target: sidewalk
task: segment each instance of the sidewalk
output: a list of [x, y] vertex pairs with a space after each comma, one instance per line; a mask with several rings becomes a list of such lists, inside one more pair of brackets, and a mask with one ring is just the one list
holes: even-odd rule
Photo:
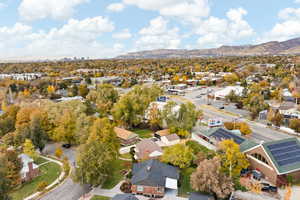
[[[62, 171], [59, 177], [52, 183], [45, 188], [45, 190], [52, 188], [53, 186], [57, 184], [64, 178], [65, 174], [65, 173], [62, 168]], [[45, 162], [47, 163], [52, 162], [56, 163], [62, 167], [64, 165], [61, 162], [54, 159], [43, 156], [40, 156], [43, 158], [49, 161]], [[34, 199], [39, 196], [39, 195], [43, 193], [41, 192], [37, 192], [25, 198], [24, 200], [29, 200]], [[42, 165], [45, 164], [44, 162]], [[46, 191], [48, 192], [52, 191], [50, 190], [51, 191]]]

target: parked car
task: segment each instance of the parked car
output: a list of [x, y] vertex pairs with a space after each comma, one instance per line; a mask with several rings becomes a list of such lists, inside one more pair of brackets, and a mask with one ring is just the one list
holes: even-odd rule
[[278, 193], [277, 192], [277, 187], [268, 185], [269, 186], [265, 185], [267, 186], [263, 186], [261, 189], [261, 191], [266, 192]]
[[219, 109], [226, 109], [224, 108], [226, 107], [223, 106], [219, 107]]
[[261, 180], [262, 176], [261, 172], [257, 171], [258, 170], [254, 170], [252, 171], [253, 177], [254, 179], [260, 181]]
[[240, 175], [240, 176], [245, 177], [249, 177], [247, 176], [251, 175], [251, 170], [249, 169], [242, 169]]
[[201, 98], [202, 96], [201, 95], [197, 95], [196, 98]]
[[63, 144], [62, 147], [67, 148], [67, 149], [71, 147], [71, 144]]

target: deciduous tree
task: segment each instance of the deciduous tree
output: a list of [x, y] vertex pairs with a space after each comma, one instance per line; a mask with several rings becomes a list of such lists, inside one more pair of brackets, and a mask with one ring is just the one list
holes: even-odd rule
[[34, 159], [34, 160], [37, 159], [38, 156], [35, 150], [35, 148], [31, 140], [30, 139], [26, 139], [23, 145], [23, 150], [24, 154], [25, 154]]
[[219, 158], [217, 157], [212, 158], [214, 159], [206, 160], [202, 161], [195, 172], [191, 175], [191, 180], [190, 178], [192, 188], [197, 191], [202, 192], [210, 193], [221, 199], [223, 199], [229, 196], [234, 190], [233, 184], [231, 179], [225, 173], [221, 171], [221, 162]]
[[221, 160], [221, 164], [222, 168], [226, 174], [228, 174], [231, 179], [240, 175], [241, 170], [246, 168], [250, 165], [245, 155], [241, 152], [240, 153], [239, 145], [237, 144], [232, 140], [223, 140], [223, 141], [219, 143], [219, 151], [220, 149], [218, 156], [219, 156]]
[[173, 165], [177, 166], [181, 168], [185, 168], [190, 166], [193, 159], [193, 151], [190, 147], [185, 145], [186, 144], [176, 144], [176, 145], [169, 147], [168, 147], [164, 150], [164, 154], [162, 155], [161, 160], [166, 163], [169, 163]]

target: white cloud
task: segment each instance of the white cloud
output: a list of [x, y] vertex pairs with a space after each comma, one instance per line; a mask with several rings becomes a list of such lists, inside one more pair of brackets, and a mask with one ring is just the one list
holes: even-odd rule
[[67, 24], [66, 24], [60, 28], [53, 28], [48, 31], [41, 31], [35, 32], [28, 26], [18, 23], [12, 27], [0, 27], [0, 52], [4, 52], [0, 55], [3, 57], [13, 57], [16, 55], [21, 56], [32, 56], [41, 57], [48, 56], [52, 57], [71, 56], [75, 56], [82, 57], [80, 56], [98, 57], [107, 57], [116, 55], [123, 49], [120, 44], [114, 45], [110, 48], [105, 47], [101, 42], [102, 33], [111, 32], [114, 30], [114, 25], [109, 19], [99, 16], [100, 17], [89, 18], [79, 21], [81, 20], [70, 19]]
[[0, 9], [7, 7], [7, 4], [6, 4], [2, 2], [0, 2]]
[[113, 4], [109, 4], [106, 9], [110, 11], [116, 12], [120, 12], [120, 11], [124, 10], [125, 6], [123, 3], [111, 3]]
[[130, 5], [134, 5], [142, 9], [149, 10], [159, 11], [160, 15], [167, 16], [179, 17], [187, 19], [198, 17], [207, 17], [209, 14], [210, 9], [209, 6], [208, 0], [123, 0], [123, 3]]
[[30, 21], [47, 18], [48, 17], [55, 19], [66, 19], [72, 16], [75, 12], [74, 8], [80, 4], [88, 2], [90, 0], [22, 0], [22, 1], [18, 9], [19, 13], [23, 20]]
[[200, 48], [217, 47], [225, 44], [229, 44], [235, 41], [255, 35], [254, 31], [248, 23], [248, 22], [243, 19], [244, 16], [247, 15], [247, 11], [242, 8], [236, 9], [231, 9], [226, 13], [227, 19], [222, 19], [212, 16], [205, 20], [200, 21], [194, 24], [196, 27], [196, 34], [200, 35], [200, 37], [197, 42], [198, 42]]
[[112, 38], [113, 37], [115, 39], [128, 39], [132, 37], [132, 35], [129, 30], [130, 29], [125, 29], [121, 31], [121, 32], [113, 34]]
[[168, 20], [164, 19], [164, 18], [160, 16], [151, 20], [149, 26], [142, 28], [139, 32], [140, 37], [136, 42], [136, 48], [142, 50], [159, 49], [163, 48], [164, 49], [174, 49], [179, 48], [179, 46], [181, 42], [181, 38], [179, 35], [179, 30], [177, 27], [173, 28], [168, 27]]
[[290, 39], [295, 37], [299, 37], [300, 35], [300, 8], [285, 8], [278, 13], [278, 17], [280, 20], [279, 22], [275, 24], [271, 30], [265, 33], [262, 37], [257, 39], [257, 42], [266, 42], [271, 40], [276, 41], [282, 41]]
[[300, 3], [300, 0], [296, 0], [293, 2], [297, 3]]

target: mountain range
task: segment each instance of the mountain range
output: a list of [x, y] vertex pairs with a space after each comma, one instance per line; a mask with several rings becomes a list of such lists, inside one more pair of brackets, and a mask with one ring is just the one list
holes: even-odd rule
[[131, 59], [154, 58], [185, 58], [206, 57], [229, 56], [238, 56], [271, 55], [296, 55], [300, 54], [300, 37], [282, 42], [275, 41], [254, 45], [232, 46], [222, 46], [218, 48], [186, 50], [187, 49], [159, 49], [155, 50], [143, 51], [129, 53], [125, 55], [118, 56], [117, 59]]

